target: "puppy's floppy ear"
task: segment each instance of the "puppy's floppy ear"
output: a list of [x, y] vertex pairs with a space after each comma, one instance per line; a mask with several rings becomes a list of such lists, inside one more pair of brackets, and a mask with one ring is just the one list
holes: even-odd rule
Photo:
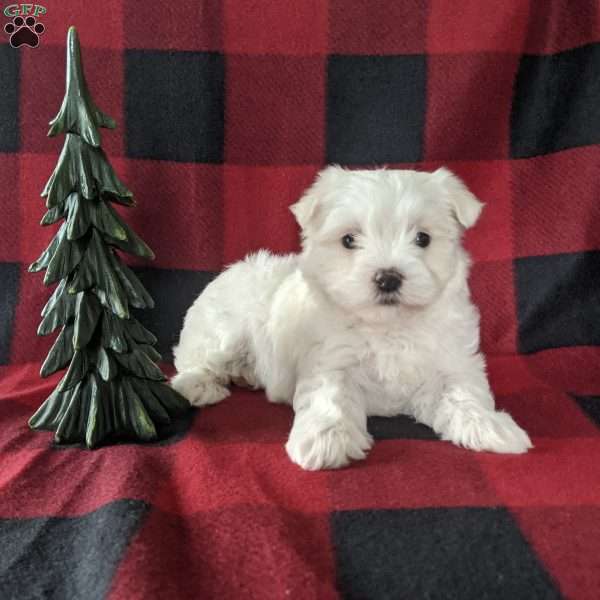
[[468, 228], [474, 225], [478, 219], [484, 205], [468, 189], [461, 179], [444, 167], [437, 169], [433, 174], [434, 178], [441, 184], [446, 193], [446, 198], [450, 205], [455, 216], [458, 221], [464, 228]]
[[301, 229], [306, 230], [316, 223], [322, 214], [323, 202], [326, 196], [331, 192], [335, 190], [338, 179], [344, 172], [341, 167], [334, 165], [322, 170], [318, 175], [314, 183], [306, 191], [299, 201], [289, 207]]
[[296, 203], [289, 207], [301, 229], [304, 230], [315, 215], [317, 211], [317, 207], [319, 200], [317, 195], [312, 192], [312, 186], [305, 193]]

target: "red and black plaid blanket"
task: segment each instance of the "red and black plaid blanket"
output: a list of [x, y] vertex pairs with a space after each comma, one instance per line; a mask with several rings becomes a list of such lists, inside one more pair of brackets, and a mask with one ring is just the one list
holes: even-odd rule
[[[0, 599], [330, 598], [572, 598], [596, 600], [600, 595], [600, 28], [600, 8], [596, 0], [299, 0], [179, 0], [175, 2], [45, 0], [35, 19], [45, 27], [37, 47], [11, 47], [9, 32], [0, 34], [0, 156]], [[296, 226], [287, 209], [325, 163], [431, 168], [444, 164], [459, 174], [486, 204], [481, 222], [465, 239], [475, 261], [470, 284], [482, 314], [482, 341], [497, 399], [531, 435], [536, 448], [522, 457], [469, 452], [437, 440], [430, 430], [404, 419], [370, 419], [369, 428], [378, 441], [367, 460], [335, 472], [303, 472], [289, 461], [283, 448], [293, 415], [288, 407], [267, 404], [262, 393], [236, 391], [232, 399], [180, 421], [165, 441], [148, 445], [123, 444], [94, 450], [53, 446], [50, 434], [29, 432], [26, 421], [58, 381], [39, 379], [38, 369], [54, 338], [35, 337], [40, 311], [51, 291], [26, 270], [55, 232], [38, 224], [45, 210], [40, 193], [57, 160], [63, 139], [46, 137], [47, 123], [57, 112], [64, 92], [65, 40], [69, 24], [79, 29], [88, 82], [97, 104], [120, 123], [117, 131], [103, 134], [103, 145], [120, 177], [135, 194], [139, 206], [126, 212], [129, 224], [155, 249], [155, 263], [131, 262], [156, 302], [156, 310], [139, 312], [140, 320], [159, 337], [158, 347], [168, 363], [186, 308], [221, 267], [262, 246], [282, 252], [298, 249]], [[4, 0], [2, 17], [13, 33], [18, 6]]]

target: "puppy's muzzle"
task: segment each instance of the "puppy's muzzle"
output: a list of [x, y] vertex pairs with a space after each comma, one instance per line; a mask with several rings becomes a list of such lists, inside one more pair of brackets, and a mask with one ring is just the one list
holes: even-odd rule
[[379, 292], [383, 294], [391, 294], [397, 292], [402, 285], [403, 277], [399, 272], [393, 269], [384, 269], [377, 271], [374, 277], [374, 282]]

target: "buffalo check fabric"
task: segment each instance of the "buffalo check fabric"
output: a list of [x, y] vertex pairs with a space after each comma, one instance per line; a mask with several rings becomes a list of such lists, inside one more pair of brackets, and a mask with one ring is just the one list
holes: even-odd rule
[[[0, 598], [232, 598], [458, 598], [598, 598], [600, 585], [600, 8], [596, 0], [455, 0], [302, 0], [181, 0], [174, 2], [47, 0], [40, 43], [36, 49], [0, 43], [0, 523]], [[119, 122], [117, 131], [103, 133], [103, 146], [118, 174], [134, 193], [139, 206], [126, 212], [127, 221], [157, 253], [154, 263], [130, 262], [156, 301], [156, 308], [138, 316], [156, 335], [167, 366], [187, 307], [224, 266], [261, 247], [287, 253], [298, 249], [297, 230], [288, 208], [326, 162], [355, 167], [379, 165], [431, 169], [444, 164], [459, 174], [486, 205], [481, 221], [464, 240], [473, 257], [471, 289], [482, 314], [482, 345], [498, 402], [531, 434], [535, 448], [525, 456], [503, 456], [465, 451], [441, 441], [427, 428], [402, 417], [368, 421], [377, 443], [367, 459], [338, 472], [304, 473], [287, 459], [283, 446], [293, 418], [289, 407], [267, 404], [263, 394], [236, 390], [231, 399], [175, 423], [168, 439], [149, 445], [122, 444], [92, 451], [51, 445], [50, 434], [29, 432], [25, 422], [58, 381], [40, 379], [37, 371], [53, 340], [35, 337], [40, 311], [51, 291], [26, 270], [54, 233], [38, 224], [44, 210], [40, 193], [57, 160], [62, 140], [46, 137], [47, 123], [59, 109], [64, 89], [65, 38], [69, 24], [78, 27], [89, 86], [98, 105]]]

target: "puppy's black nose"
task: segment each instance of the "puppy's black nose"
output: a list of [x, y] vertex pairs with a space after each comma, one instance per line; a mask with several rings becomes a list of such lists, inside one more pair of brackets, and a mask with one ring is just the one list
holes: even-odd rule
[[375, 275], [374, 280], [377, 287], [381, 292], [388, 293], [396, 292], [401, 286], [402, 282], [402, 275], [393, 269], [386, 270], [379, 270]]

